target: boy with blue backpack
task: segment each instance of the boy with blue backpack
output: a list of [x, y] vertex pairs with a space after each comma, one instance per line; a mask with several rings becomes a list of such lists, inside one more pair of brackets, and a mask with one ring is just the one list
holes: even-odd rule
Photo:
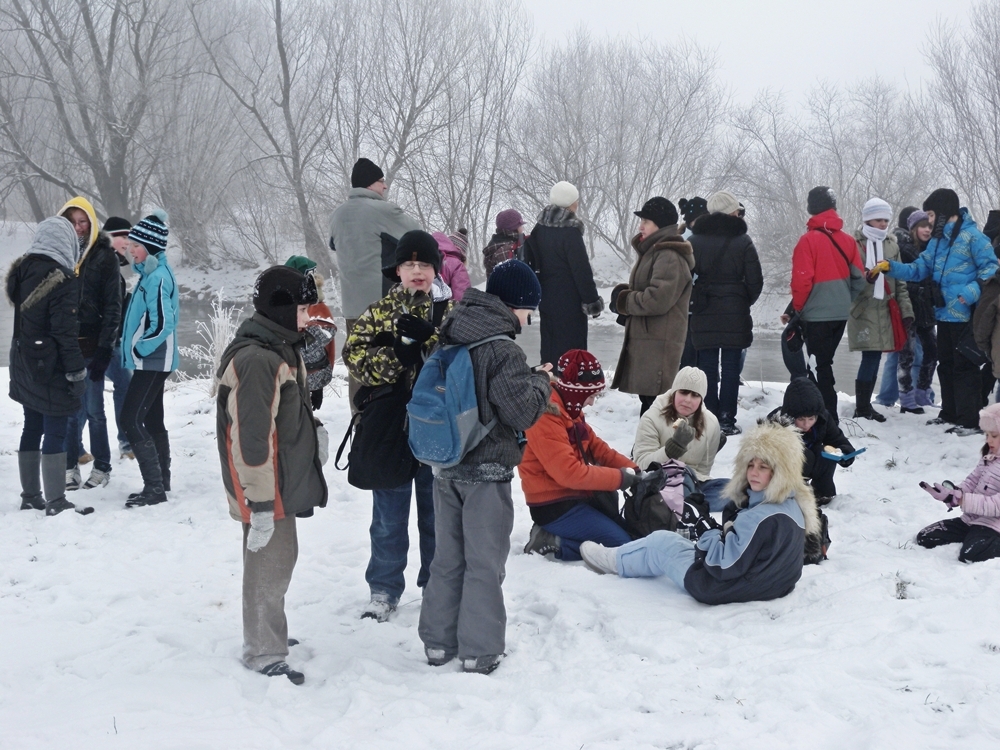
[[[434, 478], [435, 554], [424, 593], [418, 630], [429, 664], [440, 666], [459, 656], [465, 672], [488, 674], [498, 666], [504, 654], [506, 617], [502, 588], [514, 516], [511, 489], [514, 467], [520, 463], [525, 443], [524, 432], [542, 415], [551, 394], [547, 370], [533, 371], [513, 339], [538, 305], [542, 291], [533, 270], [520, 261], [510, 260], [495, 266], [484, 292], [471, 287], [442, 324], [439, 341], [443, 345], [466, 345], [472, 365], [479, 421], [485, 426], [496, 420], [491, 430], [452, 467], [438, 469]], [[473, 347], [467, 346], [491, 338], [489, 342]]]

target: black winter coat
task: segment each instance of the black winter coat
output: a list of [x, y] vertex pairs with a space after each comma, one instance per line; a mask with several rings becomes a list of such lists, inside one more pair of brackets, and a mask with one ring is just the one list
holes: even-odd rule
[[599, 297], [581, 230], [575, 226], [554, 226], [537, 223], [525, 247], [525, 258], [538, 274], [542, 290], [539, 312], [541, 319], [541, 362], [556, 364], [560, 356], [570, 349], [587, 349], [588, 320], [582, 305], [596, 302]]
[[[821, 457], [824, 447], [828, 445], [835, 447], [845, 454], [851, 453], [856, 450], [843, 433], [837, 422], [831, 420], [828, 413], [824, 410], [817, 418], [816, 422], [810, 430], [802, 435], [804, 450], [803, 477], [812, 478], [817, 462], [829, 460]], [[768, 419], [773, 419], [783, 414], [780, 406], [768, 414]], [[852, 458], [846, 465], [853, 462]]]
[[78, 283], [76, 278], [55, 260], [43, 255], [30, 254], [16, 260], [8, 273], [6, 285], [7, 296], [14, 306], [14, 332], [10, 353], [10, 398], [33, 410], [48, 416], [72, 416], [79, 411], [86, 380], [70, 383], [65, 377], [67, 373], [78, 372], [85, 367], [78, 340]]
[[[934, 282], [930, 279], [918, 282], [906, 282], [907, 290], [914, 313], [914, 325], [919, 328], [928, 328], [936, 325], [935, 312], [932, 289]], [[920, 255], [921, 251], [909, 233], [896, 229], [895, 234], [900, 252], [900, 261], [906, 263], [912, 263]]]
[[94, 246], [90, 249], [80, 265], [79, 276], [79, 291], [80, 347], [84, 357], [90, 358], [98, 347], [115, 348], [119, 338], [122, 314], [122, 279], [119, 269], [118, 257], [107, 234], [101, 231]]
[[750, 347], [753, 338], [750, 308], [757, 300], [763, 288], [762, 272], [756, 248], [747, 233], [747, 225], [742, 218], [720, 213], [701, 216], [695, 224], [688, 240], [694, 251], [696, 279], [693, 286], [690, 325], [692, 344], [697, 350], [722, 348], [743, 349]]

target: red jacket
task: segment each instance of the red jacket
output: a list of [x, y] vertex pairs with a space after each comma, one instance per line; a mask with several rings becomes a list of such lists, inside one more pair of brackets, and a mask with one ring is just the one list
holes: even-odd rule
[[851, 303], [864, 286], [864, 266], [854, 239], [842, 231], [843, 221], [833, 208], [811, 217], [807, 224], [808, 231], [800, 238], [793, 252], [791, 286], [793, 308], [808, 322], [848, 320]]
[[[542, 505], [575, 496], [585, 495], [589, 492], [619, 490], [622, 482], [621, 468], [639, 468], [630, 459], [614, 450], [598, 437], [582, 417], [574, 421], [569, 415], [557, 391], [553, 387], [550, 401], [544, 413], [532, 427], [527, 430], [527, 446], [518, 470], [528, 506]], [[579, 424], [583, 434], [581, 444], [591, 463], [586, 462], [572, 436]]]

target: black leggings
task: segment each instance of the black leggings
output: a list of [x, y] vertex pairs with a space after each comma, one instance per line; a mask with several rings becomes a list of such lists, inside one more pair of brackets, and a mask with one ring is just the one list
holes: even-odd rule
[[931, 548], [947, 544], [960, 543], [959, 561], [964, 562], [977, 562], [1000, 557], [1000, 535], [991, 528], [976, 524], [968, 524], [960, 517], [938, 521], [922, 529], [917, 535], [916, 542], [924, 547]]
[[164, 415], [163, 406], [164, 383], [170, 373], [135, 370], [133, 374], [122, 407], [121, 418], [121, 426], [132, 445], [150, 439], [152, 435], [166, 432], [163, 420]]

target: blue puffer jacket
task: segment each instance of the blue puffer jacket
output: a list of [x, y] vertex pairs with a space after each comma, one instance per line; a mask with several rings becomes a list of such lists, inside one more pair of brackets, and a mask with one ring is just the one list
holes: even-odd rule
[[998, 262], [989, 240], [978, 228], [966, 209], [962, 207], [959, 221], [961, 225], [958, 235], [953, 239], [954, 221], [945, 226], [942, 238], [932, 238], [925, 249], [913, 263], [890, 262], [889, 276], [910, 282], [922, 281], [929, 278], [939, 285], [945, 302], [945, 307], [935, 307], [935, 319], [942, 322], [968, 322], [971, 318], [973, 305], [978, 301], [981, 291], [980, 283], [992, 277], [998, 271]]
[[166, 254], [162, 252], [155, 255], [148, 255], [144, 263], [133, 266], [140, 276], [125, 314], [122, 339], [122, 366], [127, 369], [166, 372], [176, 370], [179, 362], [176, 332], [179, 310], [178, 291], [176, 281], [167, 261]]

